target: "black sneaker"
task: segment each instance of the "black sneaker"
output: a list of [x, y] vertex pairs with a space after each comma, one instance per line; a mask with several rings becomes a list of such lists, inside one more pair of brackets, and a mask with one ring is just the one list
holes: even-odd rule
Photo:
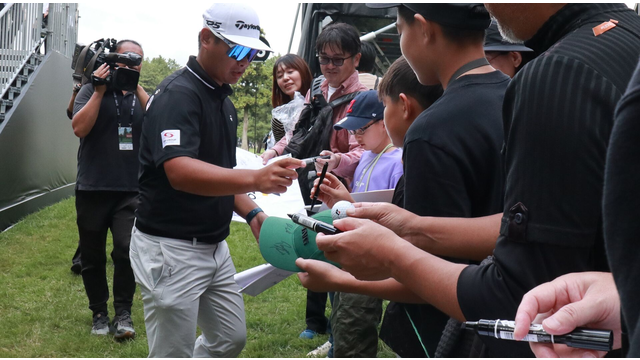
[[106, 314], [102, 313], [99, 313], [93, 317], [93, 326], [91, 332], [91, 334], [96, 335], [108, 335], [109, 333], [109, 318]]
[[110, 330], [114, 335], [115, 340], [121, 341], [126, 340], [134, 339], [136, 334], [134, 329], [132, 320], [128, 311], [123, 311], [122, 314], [115, 316]]

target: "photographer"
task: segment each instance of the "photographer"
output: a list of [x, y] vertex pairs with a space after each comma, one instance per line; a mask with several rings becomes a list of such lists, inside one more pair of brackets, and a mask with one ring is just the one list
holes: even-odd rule
[[[85, 84], [79, 92], [75, 101], [72, 123], [74, 134], [80, 138], [76, 192], [77, 221], [82, 257], [82, 276], [89, 301], [89, 307], [93, 313], [93, 323], [92, 334], [107, 335], [111, 330], [117, 340], [130, 339], [136, 337], [130, 315], [135, 288], [135, 281], [129, 258], [129, 246], [135, 211], [138, 201], [138, 160], [139, 142], [144, 112], [149, 97], [139, 84], [135, 91], [116, 90], [117, 71], [135, 75], [141, 68], [140, 62], [143, 56], [143, 50], [137, 42], [123, 39], [114, 46], [115, 52], [137, 58], [138, 65], [116, 63], [108, 66], [108, 61], [99, 66], [92, 74], [92, 83]], [[114, 245], [111, 255], [114, 265], [114, 283], [113, 288], [115, 315], [113, 323], [109, 324], [107, 305], [109, 294], [106, 273], [106, 258], [105, 254], [107, 230], [111, 230]]]

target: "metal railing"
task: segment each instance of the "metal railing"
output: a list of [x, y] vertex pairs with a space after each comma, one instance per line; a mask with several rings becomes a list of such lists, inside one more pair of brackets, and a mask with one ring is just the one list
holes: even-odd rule
[[43, 27], [43, 3], [7, 3], [0, 12], [0, 97], [2, 97], [11, 85], [31, 56], [40, 50], [40, 47], [44, 41], [47, 52], [52, 50], [57, 51], [68, 57], [72, 57], [77, 35], [77, 4], [58, 4], [50, 3], [48, 11], [48, 25]]
[[49, 14], [48, 18], [46, 51], [54, 50], [72, 59], [75, 44], [77, 42], [78, 22], [78, 7], [76, 3], [49, 3]]

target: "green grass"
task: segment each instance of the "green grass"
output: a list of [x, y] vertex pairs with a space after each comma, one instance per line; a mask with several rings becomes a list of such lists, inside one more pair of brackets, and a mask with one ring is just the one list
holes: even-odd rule
[[[116, 343], [109, 337], [90, 336], [91, 314], [81, 278], [70, 272], [71, 258], [77, 246], [74, 199], [70, 198], [29, 216], [12, 228], [0, 235], [0, 358], [15, 357], [25, 358], [40, 357], [147, 357], [148, 349], [144, 325], [141, 296], [137, 289], [132, 311], [132, 315], [138, 336], [134, 342]], [[256, 297], [244, 296], [247, 326], [247, 344], [240, 357], [306, 357], [307, 353], [327, 341], [328, 336], [323, 335], [313, 340], [298, 340], [298, 335], [305, 327], [304, 321], [306, 292], [296, 277], [292, 276]], [[230, 236], [227, 240], [238, 272], [264, 263], [250, 229], [244, 224], [232, 223]], [[392, 351], [381, 342], [378, 357], [395, 357]], [[110, 287], [113, 266], [108, 256]], [[111, 253], [111, 242], [109, 238], [107, 254]], [[112, 298], [109, 311], [113, 313]]]

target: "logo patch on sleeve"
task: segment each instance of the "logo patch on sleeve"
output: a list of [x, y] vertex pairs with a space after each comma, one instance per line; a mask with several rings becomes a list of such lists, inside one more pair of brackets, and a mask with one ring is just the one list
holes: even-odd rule
[[161, 133], [162, 147], [171, 146], [176, 146], [180, 145], [180, 130], [166, 130], [162, 132]]

